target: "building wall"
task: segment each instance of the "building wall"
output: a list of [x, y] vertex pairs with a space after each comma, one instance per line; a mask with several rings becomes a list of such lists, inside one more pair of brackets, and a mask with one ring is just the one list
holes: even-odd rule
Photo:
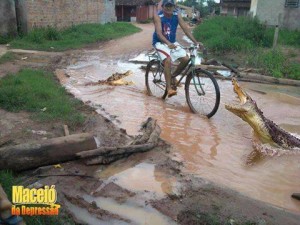
[[17, 33], [17, 25], [15, 9], [15, 4], [14, 0], [0, 0], [0, 35], [16, 35]]
[[300, 8], [293, 8], [285, 7], [285, 0], [275, 0], [269, 1], [261, 0], [257, 0], [258, 2], [257, 4], [256, 15], [260, 21], [266, 23], [266, 24], [271, 26], [280, 25], [280, 27], [282, 27], [290, 29], [300, 29]]
[[103, 12], [100, 16], [100, 23], [104, 24], [110, 22], [114, 22], [118, 19], [116, 19], [115, 6], [115, 0], [102, 0], [102, 1], [104, 4], [104, 14]]
[[274, 26], [278, 24], [278, 18], [279, 14], [283, 14], [285, 0], [274, 0], [270, 1], [260, 0], [256, 0], [258, 1], [257, 6], [256, 15], [260, 21], [267, 24], [268, 25]]
[[24, 8], [26, 6], [27, 16], [27, 25], [29, 30], [34, 27], [54, 26], [59, 28], [66, 27], [77, 24], [88, 23], [103, 23], [116, 21], [114, 7], [115, 9], [115, 1], [109, 0], [45, 0], [25, 0]]
[[254, 16], [256, 16], [257, 10], [257, 8], [258, 0], [252, 0], [251, 3], [250, 9], [250, 13]]

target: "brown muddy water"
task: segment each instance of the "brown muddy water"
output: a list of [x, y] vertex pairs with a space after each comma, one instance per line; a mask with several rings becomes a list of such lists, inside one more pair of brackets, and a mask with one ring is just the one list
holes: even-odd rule
[[[57, 73], [65, 87], [78, 98], [96, 108], [98, 113], [109, 118], [120, 127], [126, 129], [128, 134], [133, 135], [137, 134], [141, 123], [148, 117], [156, 118], [162, 130], [162, 138], [173, 145], [175, 153], [184, 163], [186, 172], [205, 178], [219, 184], [236, 190], [250, 197], [296, 212], [300, 213], [300, 202], [291, 198], [291, 193], [300, 192], [300, 155], [284, 155], [279, 157], [265, 158], [254, 162], [250, 165], [246, 164], [247, 157], [252, 150], [251, 138], [252, 134], [251, 127], [239, 118], [224, 109], [224, 103], [236, 100], [230, 81], [218, 81], [221, 92], [221, 102], [219, 110], [213, 118], [209, 119], [191, 113], [186, 103], [183, 87], [181, 88], [178, 95], [165, 101], [147, 95], [145, 89], [144, 71], [138, 68], [142, 65], [131, 63], [122, 59], [118, 60], [103, 57], [100, 51], [85, 51], [80, 60], [75, 64], [70, 66], [65, 70]], [[300, 133], [300, 88], [285, 86], [280, 86], [251, 83], [241, 83], [244, 89], [256, 100], [259, 107], [264, 113], [264, 115], [291, 133]], [[115, 72], [125, 72], [132, 69], [133, 75], [125, 80], [133, 81], [135, 85], [123, 86], [108, 86], [104, 85], [86, 86], [87, 83], [105, 79]], [[119, 174], [119, 185], [128, 188], [130, 180], [153, 171], [153, 166], [143, 165], [123, 171], [123, 175], [129, 179], [121, 180], [122, 174]], [[130, 186], [135, 186], [137, 190], [144, 189], [143, 185], [145, 185], [158, 195], [165, 191], [159, 185], [152, 175], [144, 184]], [[116, 211], [123, 211], [112, 202], [108, 204]], [[62, 74], [68, 74], [68, 78]], [[133, 184], [139, 184], [136, 180]]]

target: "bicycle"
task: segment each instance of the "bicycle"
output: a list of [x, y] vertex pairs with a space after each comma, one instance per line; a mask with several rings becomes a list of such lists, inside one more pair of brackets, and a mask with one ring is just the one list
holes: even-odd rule
[[[220, 90], [217, 82], [213, 75], [208, 71], [196, 66], [195, 62], [196, 56], [198, 53], [198, 46], [192, 46], [184, 49], [188, 49], [190, 54], [190, 58], [189, 62], [180, 75], [181, 77], [175, 85], [176, 89], [180, 84], [184, 77], [186, 77], [185, 82], [185, 94], [187, 103], [189, 107], [193, 113], [198, 113], [206, 116], [209, 118], [213, 116], [217, 111], [219, 107], [220, 101]], [[148, 94], [151, 96], [155, 96], [164, 99], [167, 97], [167, 93], [165, 77], [163, 72], [164, 68], [163, 63], [155, 49], [155, 52], [149, 54], [149, 62], [146, 67], [145, 82], [147, 89]], [[172, 80], [176, 78], [178, 76], [172, 76]]]

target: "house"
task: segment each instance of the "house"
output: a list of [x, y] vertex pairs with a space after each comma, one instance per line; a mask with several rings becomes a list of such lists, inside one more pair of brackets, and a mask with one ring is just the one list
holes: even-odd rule
[[274, 0], [270, 1], [262, 0], [252, 0], [251, 5], [250, 11], [252, 15], [257, 17], [260, 21], [267, 24], [267, 25], [274, 26], [278, 25], [285, 28], [290, 29], [300, 29], [300, 0]]
[[249, 13], [251, 4], [251, 0], [220, 0], [220, 13], [221, 15], [236, 16], [245, 16]]
[[194, 11], [192, 7], [185, 6], [180, 4], [177, 4], [177, 8], [179, 8], [181, 12], [181, 16], [183, 17], [192, 18], [193, 14], [193, 10]]
[[[5, 15], [5, 16], [0, 17], [0, 29], [1, 33], [9, 33], [11, 29], [15, 30], [18, 28], [19, 32], [25, 33], [35, 27], [44, 27], [51, 26], [59, 28], [67, 27], [78, 24], [87, 23], [104, 23], [116, 21], [115, 12], [115, 0], [57, 0], [53, 1], [45, 0], [0, 0], [0, 15]], [[10, 26], [9, 30], [5, 29]], [[11, 22], [15, 20], [15, 23]]]
[[117, 21], [122, 21], [133, 22], [137, 21], [138, 22], [142, 22], [147, 20], [153, 18], [153, 17], [157, 10], [159, 0], [116, 0], [116, 11]]

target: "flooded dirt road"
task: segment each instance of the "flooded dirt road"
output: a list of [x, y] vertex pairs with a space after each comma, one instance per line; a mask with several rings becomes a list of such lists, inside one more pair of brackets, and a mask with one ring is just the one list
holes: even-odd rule
[[[251, 127], [239, 118], [224, 109], [224, 103], [235, 100], [235, 96], [232, 90], [231, 82], [218, 80], [221, 93], [221, 104], [218, 112], [213, 118], [209, 119], [191, 113], [186, 103], [183, 87], [179, 91], [178, 95], [165, 101], [146, 95], [144, 80], [144, 71], [140, 69], [141, 65], [128, 62], [128, 60], [147, 50], [151, 49], [151, 33], [153, 29], [152, 24], [143, 25], [143, 32], [121, 39], [108, 42], [92, 49], [85, 50], [75, 63], [64, 70], [57, 71], [58, 76], [65, 87], [78, 98], [96, 108], [97, 112], [107, 117], [120, 127], [125, 129], [129, 135], [137, 135], [140, 123], [150, 116], [157, 119], [162, 131], [162, 138], [174, 146], [174, 154], [183, 161], [187, 173], [202, 177], [240, 192], [248, 196], [295, 212], [300, 213], [300, 202], [291, 198], [291, 193], [300, 192], [300, 155], [290, 155], [263, 159], [259, 161], [252, 162], [252, 166], [246, 164], [247, 156], [252, 151], [251, 136], [252, 138]], [[267, 118], [272, 120], [291, 133], [300, 133], [300, 88], [248, 83], [241, 83], [242, 87], [256, 100], [259, 107]], [[108, 86], [104, 85], [86, 86], [87, 83], [105, 79], [116, 72], [125, 72], [132, 69], [133, 75], [125, 80], [134, 81], [134, 85], [122, 86]], [[131, 170], [125, 175], [130, 178]], [[150, 167], [141, 167], [145, 170]]]

